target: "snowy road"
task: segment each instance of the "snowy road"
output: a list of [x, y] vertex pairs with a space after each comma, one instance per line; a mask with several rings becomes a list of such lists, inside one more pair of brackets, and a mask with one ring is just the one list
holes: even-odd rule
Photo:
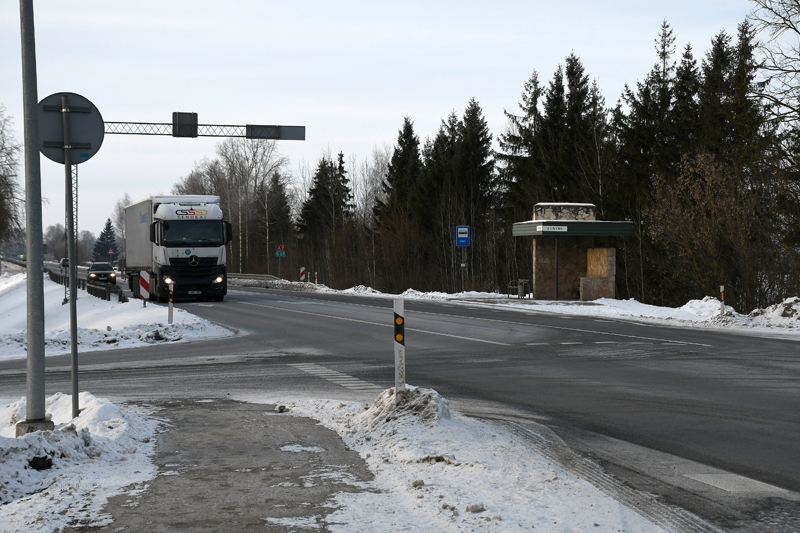
[[[567, 316], [545, 312], [525, 314], [496, 306], [436, 301], [407, 301], [408, 382], [440, 391], [459, 412], [495, 419], [524, 435], [528, 424], [545, 423], [578, 452], [594, 458], [624, 481], [722, 524], [762, 524], [772, 517], [768, 503], [800, 488], [800, 408], [800, 352], [796, 341], [701, 328], [675, 328], [649, 323], [630, 323], [604, 317]], [[390, 301], [335, 294], [314, 294], [234, 289], [224, 303], [181, 303], [179, 307], [241, 332], [227, 339], [82, 354], [81, 388], [110, 399], [218, 397], [253, 399], [259, 397], [319, 397], [371, 402], [377, 393], [393, 384]], [[24, 361], [0, 361], [0, 398], [24, 386]], [[54, 355], [48, 358], [48, 392], [69, 390], [68, 358]], [[788, 500], [777, 506], [779, 512], [795, 518], [800, 516], [796, 502]]]

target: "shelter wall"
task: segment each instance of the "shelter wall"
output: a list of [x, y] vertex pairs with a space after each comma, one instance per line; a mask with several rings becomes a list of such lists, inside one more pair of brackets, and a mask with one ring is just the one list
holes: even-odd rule
[[[587, 267], [587, 249], [593, 246], [593, 237], [577, 237], [561, 238], [546, 236], [534, 237], [533, 250], [533, 298], [538, 299], [580, 299], [581, 277], [586, 277]], [[556, 239], [558, 239], [558, 291], [556, 294], [556, 255]]]

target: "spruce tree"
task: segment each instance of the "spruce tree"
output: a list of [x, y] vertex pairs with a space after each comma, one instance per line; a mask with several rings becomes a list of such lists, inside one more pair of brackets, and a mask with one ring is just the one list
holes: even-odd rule
[[92, 256], [94, 261], [106, 261], [115, 264], [119, 257], [119, 251], [113, 226], [111, 219], [109, 218], [94, 245]]
[[376, 219], [379, 224], [394, 213], [401, 212], [408, 214], [412, 209], [411, 201], [415, 194], [422, 168], [418, 138], [414, 132], [413, 123], [409, 117], [404, 117], [403, 125], [398, 135], [398, 140], [388, 167], [386, 178], [383, 185], [383, 195], [384, 201], [378, 201], [374, 210]]

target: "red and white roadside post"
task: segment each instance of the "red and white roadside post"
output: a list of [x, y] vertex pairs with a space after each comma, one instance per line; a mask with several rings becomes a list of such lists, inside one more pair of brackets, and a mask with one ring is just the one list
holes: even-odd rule
[[404, 309], [404, 299], [394, 299], [394, 344], [395, 366], [395, 404], [399, 405], [405, 397], [406, 393], [405, 372], [405, 358]]
[[149, 272], [144, 270], [139, 272], [139, 294], [142, 299], [143, 303], [143, 307], [146, 307], [146, 303], [149, 298], [150, 284], [150, 279]]
[[299, 280], [302, 282], [304, 282], [306, 277], [306, 268], [301, 266], [299, 276]]

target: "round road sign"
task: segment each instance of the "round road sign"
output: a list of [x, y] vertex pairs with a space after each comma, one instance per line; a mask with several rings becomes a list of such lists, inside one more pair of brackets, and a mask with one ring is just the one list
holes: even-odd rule
[[[98, 151], [102, 144], [104, 137], [104, 122], [98, 109], [86, 98], [78, 94], [67, 92], [59, 92], [51, 95], [41, 100], [38, 105], [39, 143], [40, 152], [52, 161], [59, 163], [65, 163], [64, 131], [63, 116], [67, 118], [70, 153], [70, 164], [78, 164], [88, 160]], [[64, 105], [69, 112], [63, 113]]]

